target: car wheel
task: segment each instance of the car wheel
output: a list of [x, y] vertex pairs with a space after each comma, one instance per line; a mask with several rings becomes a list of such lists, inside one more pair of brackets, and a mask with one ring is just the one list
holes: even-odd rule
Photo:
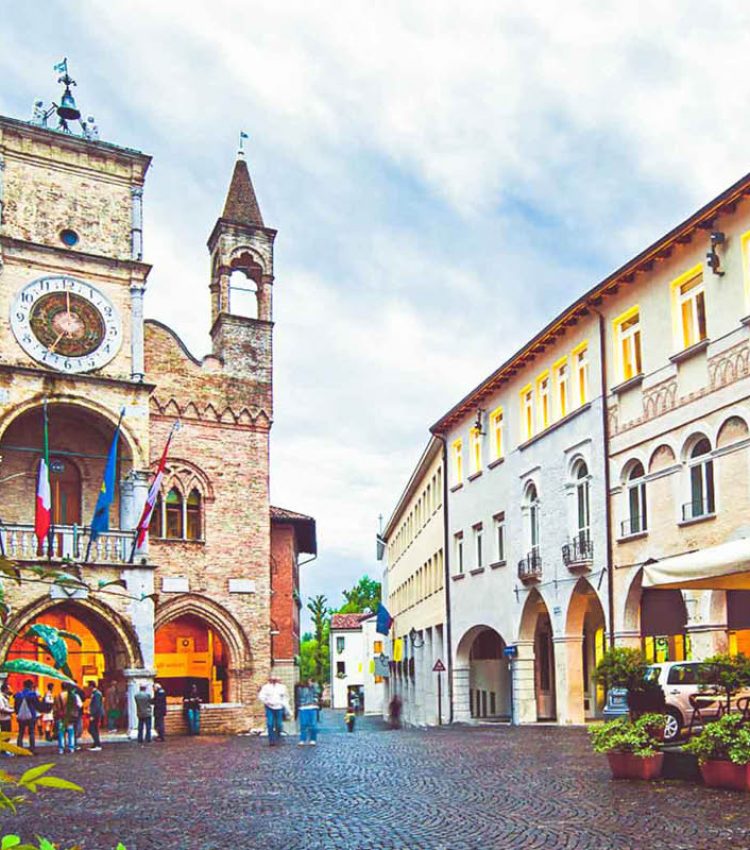
[[682, 719], [679, 713], [674, 709], [667, 709], [664, 736], [665, 743], [671, 743], [678, 739], [681, 733]]

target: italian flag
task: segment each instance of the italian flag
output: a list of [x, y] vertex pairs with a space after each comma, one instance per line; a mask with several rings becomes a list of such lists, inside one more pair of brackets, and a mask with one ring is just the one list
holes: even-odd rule
[[151, 517], [155, 507], [160, 491], [161, 485], [164, 475], [167, 457], [172, 438], [178, 427], [178, 423], [175, 423], [170, 431], [153, 480], [150, 487], [140, 520], [136, 528], [136, 535], [133, 550], [133, 555], [136, 549], [142, 546], [150, 524]]
[[43, 454], [39, 463], [35, 510], [35, 534], [40, 547], [49, 534], [51, 526], [51, 491], [49, 473], [49, 451], [47, 405], [45, 400], [44, 406], [43, 447]]

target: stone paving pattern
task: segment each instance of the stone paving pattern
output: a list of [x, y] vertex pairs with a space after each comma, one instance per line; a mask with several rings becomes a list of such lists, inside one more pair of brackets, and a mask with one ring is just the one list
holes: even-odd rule
[[[487, 850], [493, 848], [532, 850], [694, 850], [750, 847], [750, 798], [740, 793], [713, 790], [679, 780], [650, 783], [611, 781], [605, 758], [591, 754], [584, 729], [552, 727], [483, 727], [388, 731], [376, 720], [365, 719], [354, 734], [344, 733], [342, 715], [328, 713], [319, 746], [300, 748], [290, 736], [278, 748], [269, 748], [266, 739], [247, 737], [175, 738], [162, 745], [112, 744], [102, 752], [59, 757], [57, 773], [84, 785], [85, 795], [49, 791], [15, 818], [4, 817], [2, 823], [26, 834], [43, 833], [64, 847], [78, 839], [85, 850], [112, 850], [119, 839], [131, 850], [261, 850]], [[35, 763], [52, 759], [36, 756]]]

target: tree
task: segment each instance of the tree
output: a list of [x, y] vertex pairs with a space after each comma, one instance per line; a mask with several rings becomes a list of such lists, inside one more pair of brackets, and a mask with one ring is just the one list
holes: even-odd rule
[[[328, 649], [331, 612], [327, 604], [327, 598], [323, 595], [318, 595], [308, 601], [307, 608], [311, 615], [313, 624], [313, 639], [315, 646], [307, 646], [306, 651], [311, 657], [314, 676], [321, 684], [328, 679], [327, 673], [323, 675], [328, 664]], [[301, 645], [301, 654], [304, 660], [303, 648]]]
[[381, 583], [364, 575], [352, 589], [342, 591], [347, 602], [338, 609], [338, 613], [375, 613], [381, 600]]

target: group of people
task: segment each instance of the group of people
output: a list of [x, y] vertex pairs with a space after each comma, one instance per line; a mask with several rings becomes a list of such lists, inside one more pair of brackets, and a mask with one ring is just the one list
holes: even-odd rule
[[23, 682], [23, 688], [14, 694], [7, 680], [3, 682], [0, 692], [0, 731], [10, 732], [14, 715], [18, 725], [17, 746], [22, 748], [27, 737], [30, 751], [36, 753], [36, 737], [38, 732], [49, 741], [57, 740], [59, 754], [69, 753], [81, 748], [79, 743], [84, 731], [84, 713], [88, 714], [88, 730], [93, 742], [90, 751], [101, 751], [100, 729], [105, 716], [104, 697], [96, 682], [91, 680], [85, 689], [68, 682], [63, 683], [61, 690], [56, 695], [53, 682], [49, 684], [43, 696], [36, 690], [33, 680], [28, 679]]
[[[43, 696], [37, 690], [32, 679], [25, 680], [22, 689], [14, 693], [6, 678], [0, 689], [0, 732], [10, 732], [14, 716], [18, 725], [17, 746], [22, 747], [28, 737], [28, 748], [32, 753], [36, 752], [37, 733], [49, 741], [57, 741], [59, 754], [80, 751], [86, 716], [88, 720], [87, 728], [92, 740], [91, 752], [101, 752], [101, 731], [105, 723], [109, 732], [117, 731], [126, 714], [124, 710], [126, 691], [114, 682], [103, 693], [96, 681], [89, 681], [85, 689], [65, 681], [57, 694], [53, 683], [48, 684]], [[166, 741], [167, 693], [159, 683], [154, 683], [152, 693], [146, 684], [141, 685], [134, 697], [138, 722], [138, 743], [152, 743], [152, 726], [158, 741]], [[200, 731], [201, 700], [197, 687], [194, 683], [183, 698], [183, 707], [190, 735], [197, 735]]]
[[[283, 722], [286, 717], [291, 719], [292, 715], [287, 689], [280, 679], [271, 675], [260, 691], [258, 697], [265, 709], [269, 745], [274, 746], [279, 742], [283, 731]], [[307, 679], [300, 684], [295, 692], [300, 731], [299, 746], [316, 746], [320, 706], [320, 687], [311, 679]]]

